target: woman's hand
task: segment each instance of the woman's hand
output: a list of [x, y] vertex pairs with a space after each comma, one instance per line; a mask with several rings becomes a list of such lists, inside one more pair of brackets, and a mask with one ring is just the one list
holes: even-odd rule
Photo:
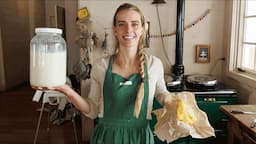
[[163, 104], [164, 107], [168, 109], [170, 109], [176, 107], [178, 103], [178, 101], [177, 97], [173, 94], [169, 93], [170, 94], [166, 94]]
[[31, 86], [32, 88], [33, 89], [42, 91], [55, 90], [57, 88], [51, 87], [45, 87], [35, 86]]
[[65, 94], [66, 96], [71, 89], [71, 87], [65, 84], [65, 85], [50, 87], [45, 87], [35, 86], [31, 86], [32, 88], [38, 90], [43, 91], [47, 91], [51, 90], [54, 91], [58, 91]]
[[67, 96], [68, 98], [71, 102], [71, 103], [75, 105], [75, 107], [83, 113], [86, 114], [90, 112], [90, 106], [88, 102], [84, 99], [68, 85], [66, 83], [65, 85], [50, 87], [44, 87], [32, 86], [32, 88], [37, 90], [46, 91], [52, 90], [60, 92]]

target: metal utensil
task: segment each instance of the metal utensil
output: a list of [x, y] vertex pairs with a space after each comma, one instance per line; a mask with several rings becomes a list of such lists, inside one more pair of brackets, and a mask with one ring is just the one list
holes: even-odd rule
[[252, 128], [256, 127], [256, 119], [255, 119], [251, 122], [250, 127]]
[[256, 112], [246, 111], [244, 111], [232, 110], [231, 113], [238, 114], [254, 114], [252, 115], [256, 114]]

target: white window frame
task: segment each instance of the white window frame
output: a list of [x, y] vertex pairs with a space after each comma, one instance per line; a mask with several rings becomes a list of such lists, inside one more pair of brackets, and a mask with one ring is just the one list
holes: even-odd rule
[[230, 48], [228, 52], [228, 61], [228, 69], [226, 75], [227, 76], [247, 85], [254, 86], [255, 88], [256, 84], [256, 74], [249, 71], [239, 71], [238, 68], [239, 63], [241, 63], [241, 59], [243, 36], [243, 28], [244, 20], [245, 4], [246, 0], [233, 0], [232, 3], [231, 22], [229, 26], [231, 26], [230, 37], [230, 43], [228, 44]]

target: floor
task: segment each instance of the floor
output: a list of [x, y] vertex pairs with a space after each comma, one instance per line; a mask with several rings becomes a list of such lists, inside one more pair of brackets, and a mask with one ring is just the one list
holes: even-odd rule
[[[41, 101], [38, 103], [32, 101], [33, 96], [35, 91], [30, 88], [29, 84], [26, 83], [18, 87], [8, 91], [4, 92], [0, 92], [0, 144], [33, 144], [41, 106]], [[47, 111], [43, 113], [42, 118], [41, 124], [38, 136], [37, 144], [76, 144], [76, 140], [75, 138], [73, 126], [71, 121], [66, 121], [60, 125], [55, 125], [51, 124], [49, 131], [47, 131], [48, 123], [48, 113]], [[76, 119], [77, 130], [78, 136], [79, 144], [88, 144], [88, 142], [81, 142], [81, 124], [79, 115]], [[47, 104], [45, 108], [52, 108], [52, 106]]]

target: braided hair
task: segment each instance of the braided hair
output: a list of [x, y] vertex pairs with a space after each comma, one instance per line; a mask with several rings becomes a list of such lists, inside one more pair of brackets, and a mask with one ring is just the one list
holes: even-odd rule
[[[143, 30], [144, 29], [142, 34], [140, 37], [137, 48], [137, 55], [139, 58], [140, 63], [139, 66], [139, 72], [141, 79], [140, 84], [139, 82], [138, 89], [135, 103], [134, 110], [134, 115], [137, 119], [139, 116], [140, 112], [142, 103], [144, 96], [144, 84], [145, 74], [144, 70], [145, 62], [144, 45], [145, 41], [145, 20], [144, 16], [140, 10], [139, 8], [134, 5], [128, 3], [124, 3], [118, 7], [115, 13], [113, 20], [113, 25], [116, 26], [116, 19], [118, 12], [122, 11], [123, 10], [131, 10], [135, 11], [139, 13], [141, 17], [141, 22]], [[116, 41], [115, 50], [114, 49], [114, 54], [117, 54], [119, 51], [119, 43], [120, 42]]]

